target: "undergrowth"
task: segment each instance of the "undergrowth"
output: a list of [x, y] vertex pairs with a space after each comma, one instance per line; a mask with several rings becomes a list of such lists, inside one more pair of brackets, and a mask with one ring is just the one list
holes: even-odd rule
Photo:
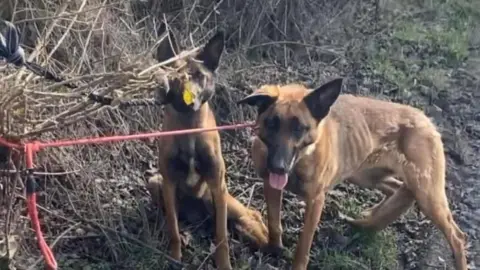
[[435, 95], [439, 92], [448, 90], [447, 78], [451, 69], [461, 66], [468, 57], [471, 44], [472, 30], [480, 17], [479, 2], [464, 0], [454, 1], [438, 0], [421, 2], [404, 0], [396, 2], [395, 9], [385, 15], [386, 24], [384, 26], [387, 33], [378, 36], [371, 41], [367, 56], [366, 67], [371, 69], [374, 75], [382, 77], [389, 85], [382, 90], [391, 91], [403, 97], [408, 97], [412, 91], [420, 91], [427, 95]]

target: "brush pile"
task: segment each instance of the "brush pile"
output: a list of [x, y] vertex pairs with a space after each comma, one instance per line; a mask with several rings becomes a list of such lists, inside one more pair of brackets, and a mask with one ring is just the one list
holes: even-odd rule
[[[0, 104], [3, 114], [0, 120], [2, 133], [5, 137], [17, 139], [31, 138], [56, 129], [60, 129], [89, 117], [108, 107], [120, 105], [142, 105], [142, 100], [146, 104], [154, 104], [153, 99], [147, 99], [155, 90], [162, 91], [168, 76], [174, 76], [175, 71], [165, 66], [170, 62], [191, 55], [196, 50], [190, 50], [162, 63], [156, 64], [142, 54], [131, 59], [120, 59], [118, 70], [72, 77], [67, 79], [59, 79], [57, 75], [54, 80], [50, 80], [39, 71], [35, 77], [27, 68], [27, 72], [15, 65], [3, 69], [0, 79]], [[98, 99], [102, 97], [108, 99], [108, 106], [101, 102], [97, 102], [89, 97], [93, 94]], [[37, 65], [27, 62], [28, 67], [38, 67]], [[8, 33], [15, 33], [15, 29], [11, 28]], [[16, 42], [6, 39], [7, 43]], [[138, 102], [132, 104], [133, 100]]]

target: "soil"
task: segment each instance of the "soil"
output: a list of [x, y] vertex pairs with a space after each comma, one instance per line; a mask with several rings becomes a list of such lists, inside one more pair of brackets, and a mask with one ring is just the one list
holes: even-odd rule
[[[433, 117], [441, 129], [448, 159], [447, 178], [447, 190], [454, 216], [462, 229], [468, 235], [469, 249], [470, 269], [480, 268], [480, 180], [480, 158], [478, 154], [480, 149], [480, 107], [478, 103], [480, 99], [480, 81], [474, 78], [480, 78], [480, 68], [472, 57], [463, 69], [455, 71], [449, 84], [450, 88], [447, 94], [433, 103], [440, 108], [442, 112]], [[449, 269], [453, 267], [451, 263], [449, 249], [438, 230], [432, 230], [427, 236], [425, 243], [426, 251], [418, 269]]]

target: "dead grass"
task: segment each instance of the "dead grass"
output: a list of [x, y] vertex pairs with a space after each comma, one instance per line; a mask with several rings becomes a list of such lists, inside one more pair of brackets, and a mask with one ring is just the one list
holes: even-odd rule
[[[30, 59], [71, 78], [120, 70], [136, 56], [150, 49], [157, 38], [154, 30], [164, 17], [179, 36], [183, 46], [192, 48], [201, 44], [218, 28], [228, 33], [227, 49], [219, 70], [217, 92], [212, 102], [219, 124], [238, 122], [254, 119], [253, 109], [236, 107], [235, 102], [260, 84], [276, 82], [302, 82], [309, 86], [318, 85], [328, 78], [340, 75], [345, 76], [348, 91], [359, 94], [382, 95], [402, 89], [412, 89], [413, 79], [428, 81], [437, 88], [445, 87], [445, 74], [432, 65], [421, 69], [420, 78], [412, 77], [416, 70], [408, 71], [417, 59], [402, 58], [400, 62], [389, 57], [400, 50], [396, 43], [426, 43], [426, 48], [439, 47], [453, 61], [460, 61], [465, 57], [465, 32], [436, 30], [430, 25], [420, 25], [420, 30], [407, 23], [411, 14], [401, 7], [376, 6], [376, 1], [215, 1], [150, 1], [77, 0], [60, 4], [55, 1], [5, 0], [9, 9], [0, 10], [0, 15], [15, 22], [23, 35], [23, 42]], [[37, 166], [42, 175], [38, 175], [40, 216], [48, 243], [56, 242], [53, 250], [62, 269], [165, 269], [164, 253], [168, 239], [163, 230], [164, 220], [152, 204], [145, 187], [145, 171], [156, 164], [153, 143], [128, 141], [109, 145], [65, 147], [43, 151], [39, 156]], [[332, 192], [333, 199], [327, 206], [312, 249], [311, 268], [332, 269], [395, 269], [400, 252], [397, 248], [398, 232], [394, 227], [376, 235], [355, 231], [339, 220], [336, 212], [340, 209], [355, 212], [380, 199], [378, 194], [340, 186], [340, 192]], [[67, 126], [38, 134], [39, 139], [75, 138], [157, 130], [161, 128], [162, 108], [146, 106], [141, 108], [103, 109]], [[248, 151], [250, 130], [222, 132], [222, 145], [227, 165], [229, 190], [241, 201], [265, 212], [260, 181], [254, 173]], [[26, 217], [22, 189], [16, 188], [3, 188], [1, 220], [9, 219], [10, 228], [0, 221], [0, 228], [10, 234], [22, 235], [21, 245], [12, 262], [19, 269], [34, 269], [42, 264], [34, 237]], [[184, 249], [185, 263], [191, 265], [191, 269], [211, 269], [213, 264], [211, 259], [212, 221], [200, 213], [193, 221], [191, 216], [182, 219], [182, 229], [192, 235], [190, 243]], [[250, 248], [230, 229], [234, 269], [265, 269], [269, 264], [282, 268], [290, 262], [288, 258], [271, 258]], [[293, 252], [302, 223], [303, 204], [293, 195], [286, 193], [283, 214], [286, 246]], [[54, 116], [78, 103], [78, 99], [59, 98], [55, 104], [42, 104], [37, 97], [23, 102], [30, 105], [27, 118]], [[9, 70], [0, 76], [0, 82], [5, 90], [14, 85], [25, 91], [32, 85], [41, 90], [48, 89], [48, 83], [25, 72]], [[402, 23], [392, 30], [388, 15], [402, 14]], [[10, 73], [16, 79], [7, 87], [3, 84]], [[472, 1], [461, 1], [462, 5], [475, 5]], [[4, 176], [1, 183], [5, 187], [9, 178]], [[6, 198], [19, 198], [9, 205]], [[67, 88], [55, 92], [68, 93]], [[25, 89], [24, 80], [29, 82], [29, 87]], [[27, 111], [15, 111], [23, 116]], [[112, 86], [110, 80], [103, 87]], [[387, 44], [379, 49], [376, 44]]]

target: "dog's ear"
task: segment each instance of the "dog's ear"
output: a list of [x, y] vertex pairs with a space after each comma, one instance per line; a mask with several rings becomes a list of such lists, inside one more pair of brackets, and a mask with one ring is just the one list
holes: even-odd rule
[[279, 94], [279, 90], [278, 86], [274, 85], [263, 85], [262, 87], [251, 94], [242, 99], [236, 102], [240, 105], [244, 104], [257, 107], [258, 114], [262, 114], [266, 109], [277, 101]]
[[162, 28], [163, 24], [158, 31], [160, 35], [161, 34], [166, 31], [167, 31], [167, 35], [160, 43], [157, 48], [157, 52], [156, 53], [155, 58], [158, 62], [162, 62], [167, 60], [175, 56], [179, 51], [178, 45], [175, 37], [174, 34], [167, 30], [163, 26]]
[[303, 101], [306, 105], [312, 116], [318, 121], [322, 120], [329, 112], [331, 107], [337, 99], [341, 91], [342, 86], [343, 78], [337, 78], [326, 83], [313, 91], [303, 98]]
[[267, 93], [262, 92], [258, 93], [259, 92], [255, 92], [253, 93], [238, 101], [237, 100], [237, 104], [242, 105], [244, 104], [257, 107], [258, 114], [262, 113], [271, 105], [277, 100], [277, 97], [275, 96], [270, 95]]
[[203, 61], [203, 65], [212, 72], [216, 70], [219, 64], [220, 58], [223, 52], [224, 48], [224, 34], [222, 31], [218, 31], [207, 43], [197, 57], [199, 60]]

